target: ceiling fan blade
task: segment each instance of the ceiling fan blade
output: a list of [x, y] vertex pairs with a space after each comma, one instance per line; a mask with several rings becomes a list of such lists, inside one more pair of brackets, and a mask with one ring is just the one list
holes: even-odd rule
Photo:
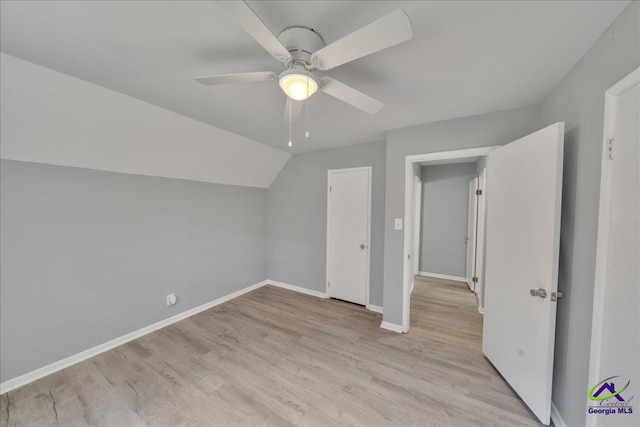
[[287, 96], [287, 100], [285, 106], [283, 117], [283, 121], [288, 124], [289, 118], [289, 109], [291, 103], [291, 118], [292, 122], [297, 122], [300, 118], [301, 113], [304, 101], [299, 101], [293, 100]]
[[199, 83], [205, 85], [218, 85], [236, 83], [245, 83], [263, 81], [273, 80], [277, 78], [276, 74], [272, 72], [266, 71], [264, 72], [253, 72], [229, 74], [222, 75], [206, 76], [194, 77], [194, 80]]
[[384, 106], [384, 104], [377, 100], [341, 82], [329, 77], [325, 77], [321, 79], [321, 85], [320, 90], [365, 112], [369, 114], [375, 114], [381, 110]]
[[275, 58], [281, 61], [287, 61], [291, 59], [291, 55], [278, 39], [262, 21], [245, 1], [218, 1], [217, 3], [252, 37], [268, 52]]
[[412, 26], [406, 13], [402, 9], [398, 9], [377, 20], [326, 46], [311, 55], [312, 66], [320, 70], [328, 70], [343, 64], [404, 42], [412, 38]]

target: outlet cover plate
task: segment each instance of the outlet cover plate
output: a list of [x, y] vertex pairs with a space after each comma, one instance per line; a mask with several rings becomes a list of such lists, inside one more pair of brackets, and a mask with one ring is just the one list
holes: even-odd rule
[[177, 299], [175, 295], [176, 294], [169, 294], [166, 299], [167, 305], [168, 306], [174, 305], [176, 303]]

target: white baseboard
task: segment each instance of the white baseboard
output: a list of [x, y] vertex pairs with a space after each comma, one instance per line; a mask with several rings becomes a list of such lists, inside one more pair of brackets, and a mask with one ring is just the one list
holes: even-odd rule
[[155, 331], [235, 298], [265, 285], [268, 281], [263, 281], [196, 307], [170, 317], [119, 337], [81, 352], [4, 382], [0, 383], [0, 394], [6, 393], [34, 381], [95, 356]]
[[401, 333], [403, 332], [403, 326], [384, 321], [383, 320], [380, 326], [380, 327], [394, 332]]
[[551, 419], [556, 427], [567, 427], [567, 425], [563, 419], [553, 401], [551, 403]]
[[265, 283], [271, 285], [282, 288], [313, 296], [321, 298], [327, 298], [326, 293], [318, 291], [312, 290], [298, 286], [293, 285], [268, 279]]
[[[265, 283], [271, 285], [285, 289], [321, 298], [328, 298], [326, 293], [321, 292], [307, 289], [302, 287], [268, 279]], [[367, 309], [379, 313], [383, 313], [383, 307], [370, 304], [368, 304], [364, 307]]]
[[379, 306], [375, 306], [375, 305], [368, 304], [366, 307], [368, 310], [372, 311], [383, 314], [383, 307]]
[[415, 286], [415, 282], [412, 282], [410, 292], [410, 294], [412, 294], [414, 290]]
[[446, 275], [437, 273], [433, 273], [420, 271], [418, 274], [421, 276], [431, 277], [436, 278], [449, 280], [462, 282], [466, 283], [466, 278], [457, 276]]

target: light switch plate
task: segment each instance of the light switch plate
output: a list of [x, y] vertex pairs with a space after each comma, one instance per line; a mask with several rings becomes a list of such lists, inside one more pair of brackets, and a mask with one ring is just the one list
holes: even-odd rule
[[395, 219], [395, 230], [402, 230], [403, 226], [403, 220], [401, 219]]

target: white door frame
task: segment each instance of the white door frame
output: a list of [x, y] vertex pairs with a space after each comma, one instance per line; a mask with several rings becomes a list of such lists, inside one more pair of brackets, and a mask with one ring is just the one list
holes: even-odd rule
[[414, 206], [414, 234], [412, 259], [413, 263], [413, 271], [412, 284], [415, 276], [419, 273], [420, 251], [420, 244], [421, 238], [420, 231], [422, 219], [422, 211], [421, 207], [422, 203], [422, 177], [414, 176], [414, 205], [418, 205], [416, 202], [420, 201], [420, 206]]
[[[599, 380], [602, 350], [603, 326], [605, 311], [604, 306], [606, 290], [606, 278], [609, 238], [609, 226], [611, 214], [611, 205], [613, 169], [613, 163], [608, 160], [608, 141], [614, 137], [614, 129], [616, 113], [616, 98], [640, 82], [640, 68], [637, 68], [605, 92], [605, 100], [604, 123], [601, 166], [601, 177], [598, 226], [595, 268], [595, 276], [592, 323], [589, 377], [589, 384], [594, 384]], [[587, 425], [596, 425], [596, 417], [587, 417]]]
[[410, 263], [408, 257], [411, 252], [411, 248], [413, 228], [413, 197], [414, 193], [413, 164], [429, 161], [439, 161], [469, 158], [475, 158], [479, 156], [486, 156], [492, 151], [501, 146], [489, 146], [483, 147], [450, 151], [405, 156], [404, 223], [403, 274], [402, 324], [402, 332], [407, 333], [410, 327], [410, 296], [411, 278]]
[[[471, 291], [475, 293], [476, 291], [476, 283], [473, 279], [477, 280], [476, 272], [477, 272], [476, 260], [477, 256], [477, 242], [478, 220], [478, 196], [477, 191], [479, 188], [479, 180], [476, 175], [469, 183], [469, 200], [467, 224], [467, 235], [466, 237], [467, 251], [465, 278], [465, 282]], [[475, 227], [471, 236], [469, 234], [469, 227], [472, 217], [473, 217]], [[475, 207], [472, 212], [473, 204], [475, 201]], [[471, 189], [472, 182], [475, 188]], [[470, 270], [471, 276], [469, 276], [469, 268]], [[469, 265], [470, 261], [473, 265]], [[469, 248], [471, 244], [473, 247]], [[470, 249], [472, 253], [469, 254]]]
[[483, 301], [484, 271], [484, 244], [486, 236], [485, 231], [486, 205], [486, 179], [487, 169], [483, 168], [478, 177], [479, 183], [480, 197], [478, 200], [477, 234], [476, 265], [476, 273], [477, 281], [475, 284], [475, 291], [478, 296], [478, 307], [480, 314], [484, 313]]
[[329, 232], [331, 223], [330, 187], [330, 179], [331, 175], [340, 173], [360, 171], [368, 171], [367, 218], [367, 236], [365, 246], [366, 254], [365, 305], [368, 309], [370, 305], [370, 259], [371, 253], [370, 249], [371, 235], [371, 217], [372, 195], [372, 166], [359, 167], [338, 169], [331, 169], [327, 171], [327, 226], [326, 233], [327, 237], [326, 256], [326, 268], [325, 295], [329, 296], [329, 279], [331, 270], [330, 236]]

